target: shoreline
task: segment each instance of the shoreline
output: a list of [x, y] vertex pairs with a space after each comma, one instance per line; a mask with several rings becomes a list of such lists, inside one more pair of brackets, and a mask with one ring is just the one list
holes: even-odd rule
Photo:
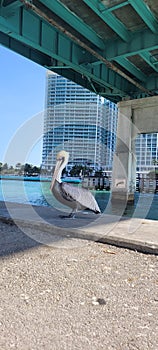
[[30, 176], [26, 176], [25, 178], [25, 176], [13, 175], [0, 175], [0, 180], [5, 180], [10, 181], [14, 180], [19, 181], [30, 181], [45, 182], [49, 182], [51, 181], [51, 177], [49, 178]]

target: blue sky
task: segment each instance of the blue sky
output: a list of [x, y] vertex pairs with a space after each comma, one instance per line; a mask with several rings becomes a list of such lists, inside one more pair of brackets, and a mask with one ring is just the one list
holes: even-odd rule
[[[5, 153], [12, 138], [20, 127], [28, 120], [39, 113], [44, 110], [45, 104], [45, 83], [46, 69], [25, 58], [2, 46], [0, 46], [0, 109], [1, 131], [0, 154], [0, 159], [4, 164], [5, 157]], [[40, 141], [29, 155], [27, 162], [36, 165], [40, 165], [41, 161], [42, 145], [42, 141]], [[16, 148], [15, 151], [15, 157], [11, 165], [15, 165], [20, 159], [16, 159]]]

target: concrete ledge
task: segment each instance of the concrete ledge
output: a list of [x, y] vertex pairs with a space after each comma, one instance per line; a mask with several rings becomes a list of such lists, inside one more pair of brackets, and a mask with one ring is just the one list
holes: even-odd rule
[[[5, 223], [12, 225], [15, 224], [20, 227], [20, 229], [24, 228], [24, 233], [27, 228], [35, 229], [42, 233], [46, 233], [50, 235], [55, 236], [74, 238], [87, 240], [91, 240], [96, 242], [108, 244], [130, 249], [145, 253], [158, 255], [158, 222], [153, 220], [129, 219], [122, 219], [114, 225], [114, 221], [106, 225], [98, 225], [96, 221], [94, 225], [90, 225], [84, 228], [77, 228], [61, 227], [53, 225], [52, 223], [42, 222], [34, 220], [28, 220], [17, 218], [12, 218], [8, 215], [1, 215], [0, 220]], [[134, 220], [133, 225], [138, 228], [133, 232], [135, 233], [130, 233], [129, 228], [132, 220]], [[104, 232], [105, 226], [108, 233]], [[148, 226], [147, 230], [146, 231], [145, 226]], [[154, 233], [154, 226], [156, 231]]]

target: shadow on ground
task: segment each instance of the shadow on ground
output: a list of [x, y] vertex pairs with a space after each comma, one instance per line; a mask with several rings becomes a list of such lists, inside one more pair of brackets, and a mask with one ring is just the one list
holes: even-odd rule
[[29, 249], [34, 248], [42, 244], [32, 239], [23, 232], [15, 225], [11, 223], [9, 223], [3, 222], [6, 220], [1, 220], [0, 225], [0, 257], [1, 257], [16, 253]]

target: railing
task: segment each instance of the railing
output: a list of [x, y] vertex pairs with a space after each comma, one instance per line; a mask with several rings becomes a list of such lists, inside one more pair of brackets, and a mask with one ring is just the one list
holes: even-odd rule
[[155, 176], [149, 177], [149, 175], [147, 174], [137, 174], [136, 183], [136, 191], [143, 193], [158, 193], [158, 174], [155, 174]]
[[[150, 178], [148, 174], [141, 173], [137, 173], [136, 178], [136, 190], [137, 192], [146, 193], [158, 193], [158, 174], [155, 174], [151, 177]], [[87, 177], [84, 177], [82, 181], [82, 187], [87, 188], [91, 190], [105, 190], [109, 191], [111, 186], [111, 175], [107, 177], [95, 177], [91, 176]]]
[[109, 178], [105, 177], [96, 177], [91, 176], [87, 177], [84, 177], [82, 181], [82, 186], [83, 188], [87, 188], [91, 190], [105, 190], [109, 191], [110, 189], [110, 183]]

